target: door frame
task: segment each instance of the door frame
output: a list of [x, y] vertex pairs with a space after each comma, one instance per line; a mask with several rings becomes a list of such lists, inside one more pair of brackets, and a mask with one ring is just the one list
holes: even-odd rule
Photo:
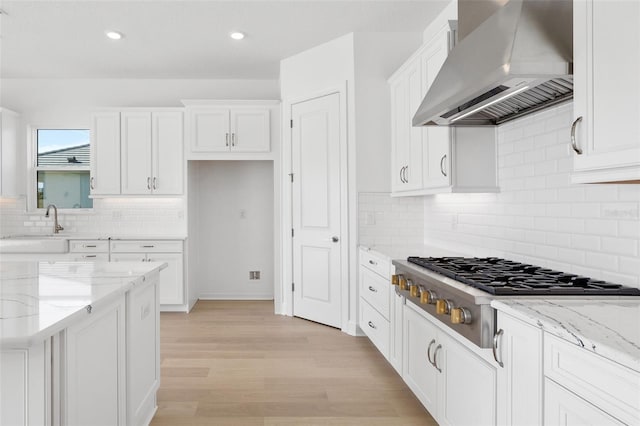
[[291, 237], [293, 206], [291, 181], [289, 175], [292, 169], [292, 134], [290, 124], [292, 107], [296, 104], [337, 93], [339, 96], [340, 116], [340, 162], [341, 184], [340, 197], [341, 209], [340, 216], [341, 220], [340, 233], [342, 241], [341, 250], [341, 293], [341, 330], [347, 332], [352, 332], [349, 322], [349, 304], [350, 282], [349, 278], [351, 242], [350, 227], [350, 190], [353, 180], [348, 166], [349, 160], [348, 116], [347, 87], [347, 80], [342, 85], [328, 88], [324, 90], [289, 99], [283, 99], [282, 117], [283, 121], [281, 160], [281, 230], [281, 286], [274, 291], [276, 313], [293, 317], [293, 294], [291, 286], [293, 279], [293, 246]]

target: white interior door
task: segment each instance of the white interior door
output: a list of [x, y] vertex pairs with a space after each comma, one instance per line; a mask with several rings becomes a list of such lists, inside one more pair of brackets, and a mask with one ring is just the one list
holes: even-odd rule
[[340, 195], [341, 191], [340, 124], [340, 95], [336, 93], [292, 105], [292, 171], [294, 178], [292, 185], [293, 263], [294, 290], [293, 297], [293, 315], [335, 327], [341, 327], [341, 214]]

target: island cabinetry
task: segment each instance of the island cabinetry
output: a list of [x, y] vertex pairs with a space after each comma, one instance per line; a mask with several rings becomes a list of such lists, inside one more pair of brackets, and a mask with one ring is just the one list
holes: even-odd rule
[[[126, 424], [126, 403], [125, 312], [125, 299], [123, 294], [115, 301], [103, 306], [86, 309], [86, 319], [70, 326], [61, 333], [61, 377], [60, 386], [61, 424], [72, 426], [100, 425], [111, 426]], [[54, 396], [58, 389], [54, 388]]]
[[112, 240], [110, 244], [111, 254], [111, 261], [116, 262], [128, 261], [149, 262], [166, 262], [168, 267], [161, 272], [160, 281], [160, 293], [159, 297], [161, 305], [179, 305], [184, 303], [184, 265], [183, 240]]
[[127, 368], [127, 425], [138, 425], [149, 424], [156, 410], [156, 395], [160, 382], [160, 364], [159, 347], [160, 343], [159, 328], [159, 312], [158, 275], [157, 271], [143, 283], [133, 288], [127, 295], [126, 313], [127, 317], [127, 334], [126, 338], [127, 356], [126, 362]]
[[51, 396], [47, 389], [50, 385], [51, 363], [44, 362], [50, 354], [50, 341], [48, 340], [24, 349], [0, 349], [0, 425], [17, 425], [32, 426], [51, 425], [51, 408], [47, 401]]
[[449, 335], [444, 329], [437, 326], [421, 312], [410, 303], [405, 303], [404, 308], [404, 347], [403, 378], [409, 387], [440, 425], [496, 425], [496, 367], [486, 359], [486, 354], [480, 354], [481, 348], [474, 351]]

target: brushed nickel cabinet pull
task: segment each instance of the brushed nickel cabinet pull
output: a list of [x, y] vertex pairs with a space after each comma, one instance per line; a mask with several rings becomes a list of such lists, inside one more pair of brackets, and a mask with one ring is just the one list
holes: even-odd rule
[[154, 190], [157, 189], [157, 177], [153, 177], [153, 183], [152, 185]]
[[501, 329], [494, 335], [493, 342], [492, 350], [493, 352], [493, 356], [498, 365], [503, 368], [504, 366], [502, 360], [498, 360], [497, 353], [499, 340], [500, 336], [502, 336], [503, 333], [503, 329]]
[[147, 180], [147, 186], [148, 190], [151, 190], [151, 177], [148, 177]]
[[95, 189], [95, 184], [94, 186], [95, 178], [92, 176], [90, 179], [90, 189], [93, 190]]
[[573, 123], [571, 129], [571, 145], [573, 150], [579, 155], [583, 153], [582, 149], [581, 149], [577, 146], [575, 132], [576, 134], [576, 130], [578, 123], [582, 121], [582, 116], [579, 116]]
[[226, 141], [225, 146], [228, 147], [229, 145], [229, 133], [226, 133], [225, 135], [225, 139]]
[[447, 154], [446, 154], [442, 156], [440, 163], [440, 168], [442, 175], [446, 177], [447, 175], [447, 174], [444, 169], [444, 163], [447, 157]]

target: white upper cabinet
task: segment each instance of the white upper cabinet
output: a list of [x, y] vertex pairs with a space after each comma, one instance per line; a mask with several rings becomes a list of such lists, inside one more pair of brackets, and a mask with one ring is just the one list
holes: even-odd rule
[[112, 111], [95, 113], [92, 118], [91, 133], [91, 170], [90, 187], [92, 195], [99, 195], [120, 194], [120, 113]]
[[179, 110], [126, 110], [120, 112], [114, 111], [97, 113], [93, 115], [91, 149], [91, 185], [92, 195], [178, 195], [183, 193], [183, 113]]
[[[630, 181], [640, 182], [640, 25], [640, 1], [608, 1], [580, 0], [573, 3], [574, 21], [573, 25], [574, 43], [574, 122], [572, 128], [572, 151], [574, 162], [572, 181], [576, 183], [588, 183]], [[615, 29], [624, 28], [623, 35], [617, 35]]]
[[446, 59], [455, 39], [455, 29], [448, 21], [444, 23], [436, 22], [437, 28], [432, 39], [426, 42], [389, 80], [391, 93], [392, 147], [392, 194], [398, 196], [405, 195], [409, 196], [451, 192], [497, 192], [496, 143], [495, 127], [458, 128], [429, 126], [423, 127], [412, 127], [412, 119]]
[[0, 195], [5, 197], [18, 195], [17, 182], [17, 172], [16, 168], [17, 160], [16, 152], [17, 146], [17, 121], [18, 115], [9, 110], [0, 107]]
[[[190, 159], [223, 159], [231, 153], [267, 153], [271, 152], [272, 126], [272, 119], [279, 115], [274, 113], [278, 102], [268, 102], [252, 104], [246, 103], [226, 105], [211, 101], [214, 105], [191, 105], [189, 101], [184, 101], [187, 105], [187, 119], [188, 155]], [[215, 154], [224, 154], [216, 158]], [[215, 158], [210, 158], [212, 154]]]

